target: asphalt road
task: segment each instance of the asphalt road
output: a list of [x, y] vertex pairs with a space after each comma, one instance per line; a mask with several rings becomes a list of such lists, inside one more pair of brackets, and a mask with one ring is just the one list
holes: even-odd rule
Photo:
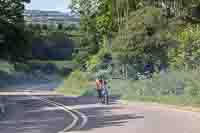
[[6, 101], [8, 105], [6, 109], [7, 113], [0, 118], [0, 132], [3, 133], [57, 133], [62, 130], [73, 121], [73, 117], [68, 113], [51, 104], [49, 104], [40, 100], [39, 99], [28, 96], [9, 96], [7, 101]]
[[200, 113], [191, 112], [187, 111], [183, 111], [173, 108], [160, 105], [150, 104], [137, 103], [125, 104], [121, 104], [116, 101], [118, 99], [112, 99], [111, 105], [106, 106], [97, 103], [96, 99], [92, 97], [81, 97], [77, 98], [73, 97], [53, 96], [39, 96], [35, 97], [27, 96], [10, 96], [8, 102], [11, 105], [7, 108], [8, 112], [4, 117], [0, 119], [0, 132], [5, 133], [59, 133], [65, 129], [71, 129], [67, 132], [72, 133], [100, 133], [104, 132], [117, 133], [200, 133]]

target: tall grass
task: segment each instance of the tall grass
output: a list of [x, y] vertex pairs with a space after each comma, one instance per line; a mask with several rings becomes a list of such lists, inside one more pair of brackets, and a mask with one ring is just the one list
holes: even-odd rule
[[[121, 98], [128, 100], [133, 100], [153, 102], [164, 103], [170, 104], [183, 105], [200, 106], [200, 71], [171, 71], [159, 74], [154, 74], [152, 79], [140, 80], [109, 80], [110, 91], [111, 95], [121, 96]], [[91, 75], [87, 73], [82, 72], [77, 70], [71, 74], [67, 79], [66, 77], [64, 84], [58, 88], [58, 91], [63, 93], [67, 95], [88, 95], [92, 96], [96, 95], [95, 90], [95, 84], [94, 80], [90, 80], [89, 78]]]
[[66, 95], [83, 95], [86, 91], [87, 93], [88, 89], [93, 88], [96, 86], [92, 85], [88, 78], [89, 75], [86, 73], [79, 71], [81, 70], [77, 70], [75, 71], [68, 77], [64, 79], [64, 83], [59, 87], [58, 87], [57, 91], [62, 93]]
[[199, 77], [200, 72], [196, 71], [172, 71], [161, 74], [155, 74], [152, 79], [141, 80], [133, 81], [124, 80], [112, 81], [111, 86], [111, 90], [113, 94], [120, 94], [124, 99], [133, 100], [147, 101], [174, 104], [185, 105], [189, 105], [200, 106], [200, 75]]

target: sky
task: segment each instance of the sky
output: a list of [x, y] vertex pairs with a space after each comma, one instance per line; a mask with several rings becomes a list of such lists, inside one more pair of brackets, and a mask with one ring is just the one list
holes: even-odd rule
[[31, 3], [26, 5], [26, 9], [39, 10], [49, 10], [56, 11], [67, 12], [69, 11], [68, 6], [70, 5], [70, 1], [72, 0], [31, 0]]

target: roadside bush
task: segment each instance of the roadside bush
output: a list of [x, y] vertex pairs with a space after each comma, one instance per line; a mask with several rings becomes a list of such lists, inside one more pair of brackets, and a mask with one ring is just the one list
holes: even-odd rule
[[89, 88], [93, 88], [92, 87], [88, 78], [90, 75], [88, 73], [82, 72], [79, 70], [74, 70], [76, 71], [72, 72], [70, 76], [65, 78], [64, 81], [63, 85], [60, 86], [57, 90], [57, 91], [67, 95], [81, 95], [85, 93]]
[[16, 64], [15, 65], [15, 70], [19, 72], [30, 72], [31, 70], [30, 66], [28, 64], [18, 63]]
[[15, 71], [14, 69], [14, 65], [9, 63], [9, 62], [1, 60], [0, 61], [0, 71], [7, 73], [11, 73]]
[[102, 48], [97, 54], [91, 57], [90, 58], [86, 63], [87, 65], [87, 70], [93, 72], [98, 71], [97, 68], [97, 66], [101, 65], [103, 62], [106, 56], [107, 54], [108, 56], [108, 51], [106, 49]]
[[136, 97], [154, 97], [154, 99], [160, 97], [166, 97], [170, 96], [175, 97], [196, 97], [200, 96], [200, 77], [198, 76], [200, 72], [196, 71], [170, 71], [165, 73], [159, 74], [154, 74], [152, 79], [140, 80], [134, 81], [136, 80], [113, 80], [111, 83], [111, 87], [113, 94], [120, 94], [124, 97], [128, 98], [133, 99]]

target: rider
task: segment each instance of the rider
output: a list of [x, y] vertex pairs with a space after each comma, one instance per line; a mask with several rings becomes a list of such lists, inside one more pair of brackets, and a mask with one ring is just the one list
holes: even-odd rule
[[99, 99], [100, 98], [104, 97], [102, 95], [104, 89], [107, 89], [107, 82], [108, 81], [104, 80], [105, 79], [101, 76], [97, 78], [96, 81], [96, 88], [98, 95]]
[[101, 97], [102, 99], [102, 95], [103, 85], [103, 80], [101, 79], [96, 79], [96, 88], [98, 95], [99, 100]]

